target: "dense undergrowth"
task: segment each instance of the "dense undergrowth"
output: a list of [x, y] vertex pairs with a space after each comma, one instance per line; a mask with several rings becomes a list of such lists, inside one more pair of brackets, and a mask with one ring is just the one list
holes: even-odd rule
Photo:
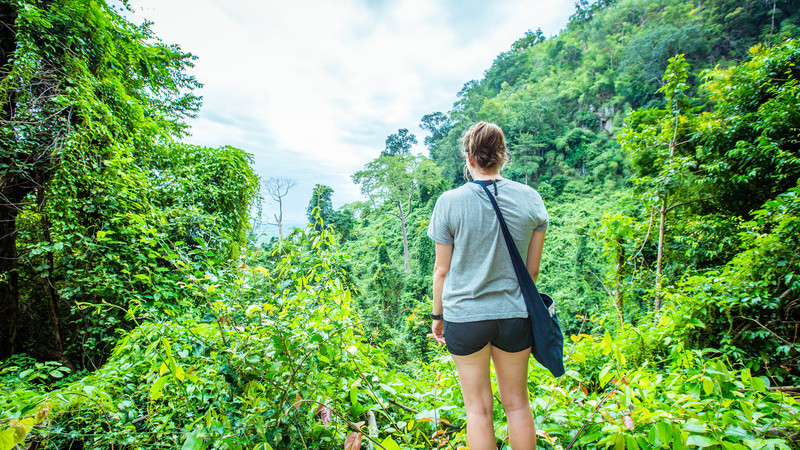
[[[185, 254], [169, 251], [165, 256], [184, 273], [183, 290], [196, 306], [162, 321], [144, 321], [120, 340], [107, 363], [97, 371], [65, 377], [56, 365], [30, 366], [22, 356], [5, 361], [0, 370], [2, 381], [0, 448], [9, 450], [19, 443], [38, 448], [334, 448], [371, 440], [377, 448], [457, 448], [465, 445], [464, 412], [453, 363], [431, 338], [424, 342], [436, 356], [400, 371], [387, 356], [387, 345], [375, 339], [353, 310], [348, 256], [340, 252], [332, 233], [311, 231], [298, 232], [275, 247], [271, 253], [258, 252], [244, 256], [235, 264], [220, 264], [201, 249]], [[786, 437], [797, 433], [800, 408], [791, 396], [771, 389], [775, 377], [755, 376], [759, 369], [723, 356], [713, 358], [713, 351], [686, 347], [687, 342], [676, 335], [676, 317], [694, 310], [676, 303], [657, 325], [623, 326], [613, 333], [572, 335], [567, 345], [568, 373], [556, 381], [543, 368], [533, 367], [530, 384], [541, 448], [581, 448], [725, 448], [734, 449], [791, 448]], [[502, 441], [507, 435], [500, 405], [495, 410], [497, 437]], [[585, 326], [600, 319], [583, 318]]]

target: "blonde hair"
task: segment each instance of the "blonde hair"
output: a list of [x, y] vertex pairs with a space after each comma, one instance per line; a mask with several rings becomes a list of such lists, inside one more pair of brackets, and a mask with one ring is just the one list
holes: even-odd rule
[[[464, 158], [469, 157], [478, 168], [484, 171], [499, 170], [508, 159], [508, 152], [506, 147], [504, 134], [501, 128], [495, 124], [482, 121], [468, 128], [461, 140], [461, 151]], [[465, 167], [465, 179], [466, 177], [466, 165]]]

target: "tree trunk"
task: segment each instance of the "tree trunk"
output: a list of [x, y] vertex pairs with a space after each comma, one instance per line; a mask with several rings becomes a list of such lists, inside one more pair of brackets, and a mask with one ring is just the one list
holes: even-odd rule
[[[54, 252], [48, 249], [47, 256], [47, 262], [49, 266], [48, 274], [45, 278], [46, 285], [53, 323], [54, 342], [56, 349], [56, 359], [65, 361], [64, 348], [60, 330], [60, 323], [58, 311], [58, 302], [59, 298], [53, 282], [52, 274], [55, 269], [55, 263]], [[46, 194], [43, 186], [40, 186], [37, 191], [37, 200], [42, 216], [42, 224], [45, 241], [48, 245], [52, 245], [52, 240], [50, 230], [50, 225], [46, 210]]]
[[282, 241], [283, 237], [282, 228], [282, 206], [280, 200], [279, 202], [279, 214], [275, 215], [274, 215], [278, 229], [279, 233], [279, 241]]
[[770, 35], [774, 34], [775, 24], [776, 3], [776, 0], [773, 0], [772, 17]]
[[402, 203], [398, 201], [398, 207], [400, 211], [399, 217], [401, 224], [401, 229], [403, 241], [404, 256], [405, 272], [408, 275], [411, 271], [410, 266], [409, 255], [408, 242], [405, 222], [407, 217], [405, 213], [403, 212]]
[[625, 266], [625, 253], [622, 246], [622, 239], [618, 238], [617, 242], [621, 250], [618, 251], [616, 268], [614, 293], [615, 297], [615, 306], [617, 310], [619, 322], [622, 326], [624, 322], [623, 307], [623, 300], [620, 287], [622, 276], [623, 267]]
[[667, 198], [666, 196], [662, 199], [662, 203], [660, 211], [660, 216], [659, 233], [656, 274], [655, 287], [655, 292], [654, 309], [656, 313], [659, 311], [661, 304], [661, 275], [662, 267], [665, 232], [666, 223], [665, 222], [667, 211]]
[[[0, 360], [5, 359], [13, 354], [15, 349], [16, 326], [19, 303], [16, 240], [16, 222], [18, 197], [24, 197], [25, 193], [14, 184], [18, 181], [7, 173], [0, 173]], [[4, 25], [0, 30], [0, 67], [6, 70], [17, 46], [15, 24], [18, 9], [9, 2], [1, 2], [0, 7], [0, 21]], [[6, 100], [1, 114], [3, 121], [10, 120], [13, 114], [12, 109], [13, 102]]]
[[15, 348], [16, 325], [19, 303], [16, 240], [16, 222], [17, 210], [15, 204], [0, 204], [0, 360], [5, 359], [14, 354]]

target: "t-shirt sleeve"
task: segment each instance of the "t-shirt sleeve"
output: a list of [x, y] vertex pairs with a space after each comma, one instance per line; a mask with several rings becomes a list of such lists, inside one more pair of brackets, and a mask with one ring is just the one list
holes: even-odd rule
[[447, 222], [446, 208], [443, 204], [442, 197], [440, 197], [435, 204], [431, 219], [429, 223], [427, 234], [431, 239], [438, 243], [446, 245], [453, 245], [454, 241], [453, 235]]
[[535, 202], [536, 206], [536, 215], [537, 225], [534, 229], [534, 231], [547, 231], [549, 224], [549, 216], [547, 212], [540, 194], [538, 192], [534, 191]]

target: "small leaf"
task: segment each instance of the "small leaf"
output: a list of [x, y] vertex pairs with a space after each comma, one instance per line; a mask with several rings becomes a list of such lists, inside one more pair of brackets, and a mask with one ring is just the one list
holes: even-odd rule
[[401, 448], [391, 437], [387, 437], [381, 442], [381, 446], [387, 450], [401, 450]]
[[260, 305], [251, 305], [246, 309], [245, 313], [248, 318], [253, 316], [256, 312], [261, 312], [262, 309]]
[[703, 448], [718, 444], [717, 440], [707, 438], [703, 436], [697, 435], [691, 435], [688, 439], [686, 443], [687, 447], [693, 445], [699, 448]]
[[629, 415], [625, 415], [623, 418], [623, 422], [625, 426], [628, 430], [632, 431], [635, 429], [635, 425], [634, 421]]
[[710, 395], [713, 393], [714, 387], [712, 380], [708, 378], [705, 378], [702, 383], [703, 389], [705, 391], [706, 395]]
[[344, 444], [344, 450], [361, 450], [361, 441], [362, 439], [360, 433], [352, 432], [347, 437]]
[[158, 400], [162, 396], [164, 384], [168, 381], [169, 375], [165, 376], [161, 376], [151, 387], [150, 391], [152, 400]]
[[331, 409], [327, 407], [323, 407], [320, 411], [320, 419], [322, 423], [326, 426], [330, 424], [332, 420], [332, 413]]
[[614, 368], [611, 366], [605, 366], [601, 371], [599, 375], [601, 385], [604, 386], [611, 380], [614, 374], [610, 371]]
[[257, 267], [253, 269], [253, 270], [258, 272], [264, 275], [269, 275], [269, 274], [268, 270], [261, 266], [257, 266]]

